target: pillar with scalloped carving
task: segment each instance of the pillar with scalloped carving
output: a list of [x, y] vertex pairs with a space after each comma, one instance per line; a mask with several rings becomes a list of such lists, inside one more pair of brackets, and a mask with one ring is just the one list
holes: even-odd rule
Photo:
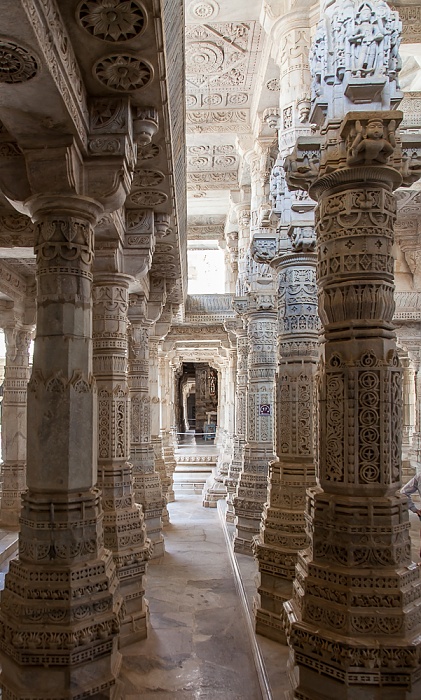
[[27, 393], [27, 387], [30, 372], [29, 363], [29, 348], [31, 340], [31, 328], [4, 328], [6, 347], [6, 356], [3, 399], [2, 404], [2, 429], [1, 433], [3, 462], [2, 467], [2, 487], [0, 513], [0, 520], [3, 525], [18, 527], [21, 506], [21, 497], [26, 488], [26, 441], [27, 427], [26, 423]]
[[144, 598], [143, 579], [147, 562], [151, 555], [153, 546], [147, 537], [142, 507], [135, 503], [133, 483], [132, 466], [129, 462], [129, 392], [127, 370], [127, 325], [129, 276], [119, 273], [101, 273], [94, 274], [93, 303], [93, 365], [98, 395], [98, 485], [101, 489], [104, 509], [104, 544], [112, 551], [125, 605], [120, 634], [120, 645], [130, 643], [147, 637], [147, 603]]
[[147, 533], [154, 546], [152, 558], [163, 556], [164, 546], [162, 514], [165, 501], [163, 497], [160, 477], [155, 470], [153, 446], [151, 440], [151, 400], [149, 388], [149, 337], [151, 324], [145, 319], [143, 297], [133, 294], [130, 298], [129, 314], [130, 324], [129, 367], [129, 379], [131, 403], [131, 429], [130, 460], [133, 464], [134, 484], [136, 501], [141, 504], [143, 508]]
[[[291, 696], [297, 700], [336, 699], [363, 700], [392, 697], [396, 700], [415, 700], [420, 694], [421, 585], [418, 568], [411, 560], [407, 498], [398, 492], [401, 482], [402, 381], [393, 325], [394, 298], [392, 245], [397, 203], [392, 191], [402, 183], [402, 150], [394, 135], [402, 115], [392, 109], [399, 97], [396, 84], [400, 25], [398, 15], [382, 2], [354, 5], [339, 1], [327, 5], [317, 30], [311, 58], [313, 81], [313, 119], [323, 126], [315, 140], [299, 139], [296, 150], [286, 165], [290, 185], [306, 187], [317, 204], [316, 219], [318, 258], [319, 310], [325, 338], [320, 371], [318, 486], [309, 490], [306, 511], [310, 548], [299, 552], [292, 600], [285, 604], [288, 619], [287, 632], [296, 669]], [[335, 78], [324, 80], [329, 72]]]

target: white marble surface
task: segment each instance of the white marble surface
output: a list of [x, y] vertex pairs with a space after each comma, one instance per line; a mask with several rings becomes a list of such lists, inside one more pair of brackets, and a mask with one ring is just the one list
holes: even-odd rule
[[216, 510], [202, 508], [200, 500], [197, 496], [182, 496], [175, 503], [169, 504], [171, 523], [165, 531], [166, 541], [166, 554], [162, 559], [149, 563], [146, 587], [146, 596], [150, 604], [150, 629], [148, 639], [124, 650], [122, 678], [125, 683], [125, 697], [129, 700], [141, 697], [147, 700], [165, 700], [171, 698], [178, 700], [260, 700], [261, 694], [241, 603], [237, 592], [222, 530]]

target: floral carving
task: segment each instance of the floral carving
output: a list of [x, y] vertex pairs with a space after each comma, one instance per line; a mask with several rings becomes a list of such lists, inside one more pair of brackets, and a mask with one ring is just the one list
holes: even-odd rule
[[137, 57], [131, 55], [116, 54], [104, 57], [95, 64], [94, 71], [95, 75], [99, 81], [110, 89], [118, 91], [131, 92], [142, 88], [149, 84], [153, 76], [153, 71], [151, 66]]
[[134, 192], [130, 197], [131, 202], [136, 205], [151, 207], [164, 203], [167, 199], [167, 195], [163, 192], [148, 190], [138, 192]]
[[138, 148], [138, 160], [150, 160], [158, 156], [160, 150], [158, 145], [154, 144], [147, 144], [149, 145], [142, 146]]
[[12, 42], [0, 41], [0, 82], [10, 84], [26, 82], [35, 76], [38, 70], [38, 66], [36, 58], [32, 55], [24, 48]]
[[145, 26], [146, 22], [146, 17], [142, 7], [136, 0], [129, 0], [125, 2], [120, 2], [120, 0], [93, 0], [95, 1], [82, 2], [78, 9], [78, 15], [80, 23], [89, 33], [98, 38], [107, 41], [123, 41], [131, 39], [141, 33]]
[[136, 169], [134, 174], [132, 188], [143, 187], [155, 187], [161, 184], [164, 179], [164, 175], [160, 171], [145, 169]]

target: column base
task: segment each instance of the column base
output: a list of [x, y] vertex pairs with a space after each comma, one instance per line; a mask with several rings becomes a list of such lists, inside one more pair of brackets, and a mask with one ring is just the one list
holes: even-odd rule
[[225, 499], [227, 495], [227, 488], [223, 482], [223, 478], [221, 474], [218, 474], [216, 469], [214, 469], [212, 475], [207, 480], [202, 492], [202, 506], [205, 507], [216, 508], [218, 500]]
[[119, 644], [120, 648], [124, 648], [124, 647], [142, 640], [146, 639], [148, 634], [149, 618], [149, 605], [147, 600], [143, 598], [143, 610], [134, 611], [126, 615], [121, 625], [120, 631]]
[[[92, 683], [90, 674], [79, 673], [77, 668], [58, 672], [50, 666], [43, 669], [35, 669], [28, 665], [25, 670], [16, 664], [3, 663], [3, 672], [0, 678], [0, 686], [2, 693], [2, 700], [60, 700], [81, 700], [87, 698], [94, 700], [124, 700], [124, 683], [117, 678], [121, 665], [121, 656], [118, 652], [112, 671], [113, 678], [107, 678], [106, 669], [101, 674], [101, 666], [97, 669], [100, 682]], [[9, 678], [14, 676], [15, 682], [3, 682], [3, 673], [7, 673]]]
[[281, 644], [286, 645], [287, 641], [284, 626], [284, 616], [276, 614], [260, 607], [258, 607], [258, 602], [256, 598], [253, 605], [255, 616], [255, 631], [256, 633]]
[[[234, 502], [236, 533], [234, 539], [234, 551], [243, 553], [248, 555], [253, 556], [253, 538], [258, 535], [260, 530], [261, 512], [248, 512], [244, 515], [239, 509], [234, 499]], [[263, 502], [260, 506], [263, 512]]]

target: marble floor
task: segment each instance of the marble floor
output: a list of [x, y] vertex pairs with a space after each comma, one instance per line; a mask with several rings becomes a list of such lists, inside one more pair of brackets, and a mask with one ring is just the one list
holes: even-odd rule
[[[254, 634], [252, 606], [256, 588], [257, 568], [253, 558], [233, 553], [230, 544], [234, 528], [224, 522], [225, 502], [219, 501], [217, 509], [202, 508], [200, 495], [182, 494], [169, 507], [171, 522], [165, 529], [166, 553], [162, 559], [149, 562], [145, 593], [150, 605], [150, 623], [148, 639], [123, 649], [122, 679], [125, 700], [210, 700], [284, 700], [289, 684], [286, 670], [288, 655], [287, 648]], [[3, 586], [11, 554], [15, 553], [17, 533], [0, 529], [0, 590]], [[420, 529], [418, 517], [410, 513], [413, 559], [419, 561]]]
[[217, 510], [202, 508], [200, 496], [191, 494], [181, 496], [169, 506], [171, 524], [165, 528], [166, 552], [164, 558], [149, 563], [146, 587], [150, 608], [150, 629], [148, 639], [123, 650], [122, 680], [125, 684], [125, 696], [127, 700], [134, 700], [140, 696], [146, 700], [218, 700], [259, 700], [265, 696], [262, 692], [241, 600], [238, 594], [229, 555]]

